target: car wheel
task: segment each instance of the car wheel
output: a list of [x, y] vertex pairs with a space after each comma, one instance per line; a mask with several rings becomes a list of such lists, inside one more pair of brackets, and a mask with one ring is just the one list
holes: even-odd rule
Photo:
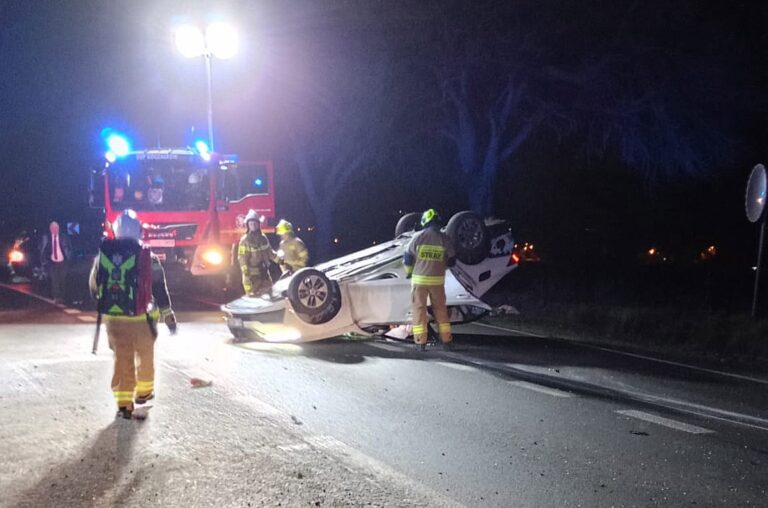
[[463, 211], [452, 216], [446, 227], [446, 233], [453, 243], [456, 254], [458, 260], [465, 264], [474, 265], [479, 263], [486, 258], [489, 250], [489, 241], [487, 229], [482, 219], [476, 213], [469, 211]]
[[395, 239], [401, 235], [406, 232], [415, 231], [419, 225], [420, 221], [420, 214], [416, 212], [412, 212], [404, 215], [400, 218], [396, 226], [395, 231]]
[[312, 324], [320, 324], [330, 321], [339, 311], [341, 307], [340, 291], [336, 282], [331, 280], [322, 272], [313, 268], [303, 268], [295, 273], [291, 279], [287, 292], [289, 301], [299, 316], [305, 321]]

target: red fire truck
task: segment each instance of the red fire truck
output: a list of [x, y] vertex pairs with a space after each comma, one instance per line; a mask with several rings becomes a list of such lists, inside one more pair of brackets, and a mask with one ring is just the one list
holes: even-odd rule
[[103, 176], [103, 204], [105, 212], [105, 234], [111, 235], [111, 224], [124, 209], [130, 208], [135, 210], [144, 227], [144, 240], [164, 261], [168, 268], [180, 267], [196, 276], [223, 273], [230, 267], [233, 248], [245, 230], [244, 218], [250, 209], [256, 210], [263, 218], [263, 230], [270, 231], [275, 218], [273, 172], [272, 161], [242, 162], [233, 157], [185, 149], [154, 149], [128, 152], [119, 157], [108, 152], [106, 165], [91, 186], [93, 204], [101, 183], [96, 181]]

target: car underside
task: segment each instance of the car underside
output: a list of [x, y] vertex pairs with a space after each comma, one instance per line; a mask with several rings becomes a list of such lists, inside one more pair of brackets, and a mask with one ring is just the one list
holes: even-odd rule
[[[309, 268], [305, 268], [274, 283], [271, 293], [255, 297], [245, 296], [223, 306], [229, 328], [236, 338], [274, 342], [304, 342], [325, 339], [350, 333], [369, 334], [386, 334], [394, 328], [411, 322], [411, 281], [407, 279], [402, 261], [405, 250], [415, 231], [417, 214], [409, 214], [402, 217], [395, 230], [395, 239]], [[479, 298], [517, 265], [513, 253], [514, 243], [508, 225], [500, 220], [482, 220], [472, 212], [460, 212], [451, 218], [444, 230], [453, 242], [457, 255], [457, 263], [446, 273], [445, 284], [447, 302], [451, 322], [457, 324], [479, 319], [491, 308]]]

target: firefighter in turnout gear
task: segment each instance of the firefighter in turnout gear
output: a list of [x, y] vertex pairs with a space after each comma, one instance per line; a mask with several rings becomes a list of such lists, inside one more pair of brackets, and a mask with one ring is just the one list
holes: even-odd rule
[[445, 269], [455, 264], [455, 253], [450, 239], [440, 231], [440, 219], [434, 208], [423, 212], [421, 219], [422, 230], [415, 234], [408, 245], [403, 260], [407, 278], [412, 279], [412, 312], [414, 340], [420, 350], [425, 350], [429, 331], [429, 319], [427, 314], [428, 300], [432, 307], [432, 311], [438, 326], [439, 335], [444, 347], [449, 348], [452, 341], [451, 327], [446, 302], [445, 286]]
[[241, 268], [243, 288], [246, 295], [251, 296], [259, 296], [265, 294], [271, 294], [272, 282], [269, 270], [270, 262], [277, 262], [277, 257], [268, 240], [261, 230], [259, 216], [255, 210], [250, 210], [245, 219], [247, 233], [240, 240], [238, 247], [238, 263]]
[[158, 257], [141, 244], [141, 227], [134, 210], [125, 210], [113, 224], [115, 240], [104, 240], [90, 274], [89, 283], [91, 293], [97, 301], [98, 312], [104, 318], [110, 347], [114, 352], [114, 368], [112, 380], [112, 390], [118, 406], [117, 416], [128, 419], [132, 418], [134, 404], [143, 404], [154, 397], [154, 343], [157, 336], [157, 321], [162, 318], [172, 334], [176, 333], [177, 326], [166, 283], [164, 270]]
[[307, 266], [309, 256], [308, 251], [303, 241], [295, 235], [292, 224], [282, 218], [276, 226], [276, 233], [281, 237], [278, 253], [279, 262], [284, 273], [292, 273]]

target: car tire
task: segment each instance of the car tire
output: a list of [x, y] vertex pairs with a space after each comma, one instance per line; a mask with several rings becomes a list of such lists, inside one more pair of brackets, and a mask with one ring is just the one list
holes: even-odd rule
[[338, 314], [341, 307], [341, 297], [338, 283], [330, 279], [322, 272], [313, 268], [303, 268], [294, 274], [288, 286], [287, 295], [293, 308], [302, 320], [311, 324], [321, 324], [329, 321]]
[[489, 242], [488, 233], [484, 222], [478, 215], [471, 211], [463, 211], [452, 216], [447, 225], [445, 232], [452, 242], [455, 250], [457, 259], [463, 263], [469, 265], [474, 265], [479, 263], [487, 257], [489, 250]]
[[400, 218], [396, 225], [394, 238], [396, 238], [404, 233], [416, 230], [420, 223], [420, 214], [416, 212], [412, 212], [404, 215]]

